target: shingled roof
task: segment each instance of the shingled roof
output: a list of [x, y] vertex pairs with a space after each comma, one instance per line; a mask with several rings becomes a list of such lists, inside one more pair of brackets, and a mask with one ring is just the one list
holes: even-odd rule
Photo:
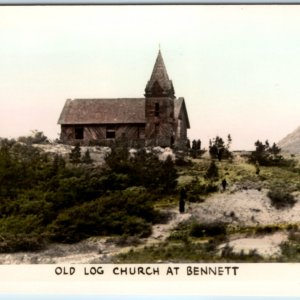
[[163, 91], [163, 94], [170, 97], [174, 97], [174, 89], [172, 81], [169, 79], [165, 65], [162, 56], [160, 49], [154, 66], [151, 77], [146, 86], [145, 91], [146, 92], [146, 96], [151, 96], [153, 86], [158, 83], [160, 87]]
[[145, 98], [115, 98], [113, 99], [73, 99], [75, 100], [68, 99], [65, 104], [62, 112], [57, 124], [122, 124], [145, 123]]
[[185, 102], [183, 97], [181, 97], [179, 98], [174, 100], [174, 115], [176, 119], [178, 118], [181, 111], [183, 110], [183, 112], [185, 115], [185, 116], [187, 123], [187, 128], [190, 128], [190, 124], [188, 116], [186, 107]]

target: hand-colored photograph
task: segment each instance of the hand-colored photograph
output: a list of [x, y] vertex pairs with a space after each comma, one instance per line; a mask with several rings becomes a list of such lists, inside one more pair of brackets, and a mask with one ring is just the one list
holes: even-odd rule
[[144, 263], [240, 263], [300, 262], [300, 84], [300, 5], [198, 5], [48, 6], [0, 6], [0, 264], [111, 264]]

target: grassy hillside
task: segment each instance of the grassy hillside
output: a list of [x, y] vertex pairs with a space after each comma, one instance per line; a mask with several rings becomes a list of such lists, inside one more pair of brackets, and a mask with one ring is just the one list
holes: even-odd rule
[[[170, 157], [162, 161], [153, 153], [140, 150], [130, 155], [127, 148], [121, 146], [117, 147], [106, 157], [104, 166], [92, 161], [89, 155], [73, 148], [72, 155], [63, 157], [58, 154], [49, 154], [27, 143], [20, 143], [5, 139], [1, 141], [0, 156], [0, 252], [33, 251], [40, 250], [53, 242], [74, 243], [92, 236], [112, 236], [118, 238], [118, 242], [133, 246], [131, 250], [113, 258], [113, 262], [130, 262], [241, 261], [300, 261], [299, 226], [300, 219], [295, 212], [299, 201], [300, 189], [300, 170], [298, 161], [276, 156], [258, 157], [263, 159], [259, 167], [246, 153], [236, 153], [225, 159], [212, 159], [208, 156], [196, 158], [181, 154], [175, 163]], [[289, 237], [281, 245], [282, 254], [265, 258], [254, 250], [236, 253], [230, 243], [236, 239], [269, 236], [275, 233], [283, 233]], [[179, 198], [184, 198], [186, 211], [192, 216], [171, 230], [167, 239], [160, 243], [143, 245], [143, 241], [151, 235], [154, 225], [170, 222], [170, 209], [178, 210]], [[269, 217], [270, 223], [262, 221], [263, 213]], [[225, 178], [227, 184], [225, 192], [221, 184]]]
[[[187, 221], [183, 222], [173, 229], [167, 240], [159, 244], [148, 245], [141, 249], [132, 249], [129, 253], [121, 254], [115, 258], [114, 262], [130, 263], [161, 262], [266, 262], [290, 261], [298, 262], [300, 257], [300, 249], [299, 242], [300, 238], [298, 208], [294, 208], [295, 204], [299, 202], [300, 186], [300, 171], [298, 162], [289, 163], [283, 166], [261, 166], [259, 174], [257, 174], [255, 165], [248, 163], [247, 158], [236, 155], [233, 160], [215, 161], [219, 174], [218, 178], [208, 179], [206, 175], [210, 162], [210, 158], [193, 159], [188, 167], [178, 167], [178, 187], [187, 187], [187, 199], [193, 202], [189, 206], [193, 216]], [[267, 218], [263, 223], [253, 219], [248, 222], [244, 219], [238, 218], [239, 213], [235, 206], [224, 210], [224, 216], [220, 217], [211, 207], [218, 204], [211, 199], [224, 199], [220, 206], [235, 195], [240, 195], [244, 194], [249, 197], [255, 191], [259, 194], [265, 192], [270, 215], [285, 215], [284, 222], [278, 221], [272, 223], [272, 218]], [[262, 256], [254, 248], [247, 252], [243, 250], [237, 252], [229, 245], [231, 241], [246, 239], [261, 239], [271, 237], [276, 233], [286, 235], [287, 239], [279, 245], [281, 252], [277, 255]], [[259, 203], [262, 199], [258, 198], [253, 201], [253, 207], [249, 208], [253, 211], [253, 216], [260, 213], [256, 206], [255, 202]], [[222, 191], [221, 182], [225, 177], [228, 184], [226, 192]], [[200, 214], [196, 211], [199, 206], [203, 208]], [[175, 207], [178, 202], [178, 197], [172, 203]], [[293, 213], [297, 218], [288, 219]], [[244, 205], [241, 198], [240, 206]], [[244, 207], [237, 207], [242, 211]]]

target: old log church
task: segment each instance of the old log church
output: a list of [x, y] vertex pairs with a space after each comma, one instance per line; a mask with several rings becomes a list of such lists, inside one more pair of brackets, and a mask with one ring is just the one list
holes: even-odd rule
[[132, 146], [152, 146], [171, 147], [175, 146], [181, 148], [186, 145], [187, 137], [187, 129], [190, 128], [189, 120], [185, 102], [183, 97], [176, 98], [173, 84], [168, 75], [161, 52], [159, 51], [150, 79], [146, 85], [144, 98], [121, 98], [69, 99], [66, 101], [58, 122], [61, 126], [61, 140], [67, 144], [72, 144], [79, 143], [83, 145], [110, 145], [118, 140], [125, 140]]

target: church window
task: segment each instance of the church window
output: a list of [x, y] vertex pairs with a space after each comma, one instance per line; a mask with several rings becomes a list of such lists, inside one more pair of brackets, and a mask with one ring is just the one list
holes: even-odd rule
[[159, 115], [159, 111], [160, 113], [159, 109], [160, 111], [159, 103], [155, 103], [155, 116], [158, 117]]
[[115, 137], [115, 126], [112, 126], [110, 125], [106, 127], [106, 138], [109, 139], [114, 139]]
[[159, 133], [159, 124], [155, 124], [155, 134], [158, 135]]
[[84, 135], [84, 128], [82, 127], [75, 127], [75, 139], [79, 140], [83, 139]]

